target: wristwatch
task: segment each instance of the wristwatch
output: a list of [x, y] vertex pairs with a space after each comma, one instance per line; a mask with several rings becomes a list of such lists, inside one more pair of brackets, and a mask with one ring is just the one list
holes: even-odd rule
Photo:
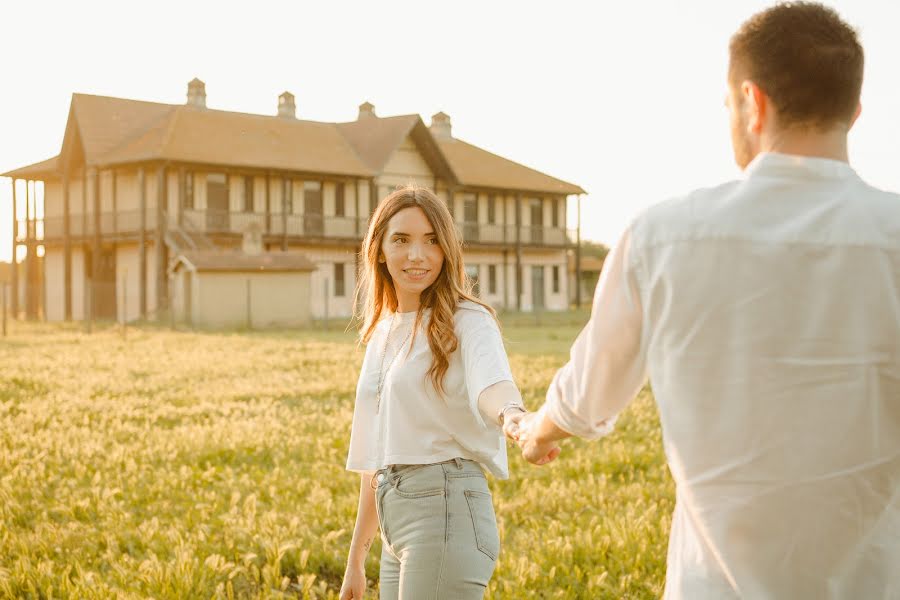
[[498, 421], [501, 428], [502, 428], [504, 424], [505, 416], [506, 412], [512, 409], [518, 410], [519, 412], [526, 413], [528, 412], [526, 408], [520, 404], [516, 403], [509, 403], [501, 407], [498, 413]]

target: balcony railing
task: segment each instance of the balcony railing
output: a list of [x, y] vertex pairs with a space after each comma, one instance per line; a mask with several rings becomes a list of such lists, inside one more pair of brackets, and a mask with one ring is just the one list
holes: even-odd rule
[[[464, 222], [457, 224], [459, 233], [466, 243], [498, 244], [515, 244], [517, 240], [516, 225], [485, 224]], [[561, 246], [575, 243], [576, 238], [575, 229], [570, 230], [545, 226], [519, 226], [520, 241], [524, 245]]]
[[222, 211], [203, 211], [192, 210], [184, 212], [183, 217], [187, 229], [207, 233], [234, 233], [241, 234], [254, 224], [265, 234], [304, 237], [339, 238], [362, 239], [366, 229], [368, 218], [329, 216], [311, 214], [303, 215], [294, 215], [270, 214], [267, 219], [265, 214]]
[[[315, 215], [298, 215], [264, 214], [256, 213], [186, 209], [181, 216], [184, 230], [207, 234], [242, 234], [254, 223], [263, 234], [278, 236], [341, 239], [361, 240], [365, 234], [369, 217], [346, 217]], [[562, 247], [576, 242], [576, 230], [544, 226], [523, 226], [517, 227], [513, 225], [474, 223], [457, 223], [458, 232], [468, 244], [514, 245], [518, 238], [524, 246]], [[101, 212], [100, 226], [103, 235], [126, 235], [138, 233], [141, 224], [140, 211]], [[63, 217], [48, 217], [34, 224], [38, 239], [44, 234], [45, 239], [62, 239], [64, 234]], [[94, 216], [90, 215], [72, 214], [69, 220], [69, 233], [74, 238], [94, 235]], [[156, 210], [148, 210], [145, 219], [145, 229], [152, 233], [157, 227]], [[25, 220], [19, 220], [18, 240], [25, 240]], [[178, 222], [175, 214], [167, 217], [173, 225]]]
[[[105, 212], [100, 214], [100, 228], [102, 234], [128, 234], [137, 233], [140, 228], [140, 210], [133, 211]], [[93, 236], [95, 226], [94, 215], [88, 214], [86, 220], [83, 214], [72, 214], [69, 218], [69, 232], [71, 237]], [[54, 217], [45, 217], [43, 221], [44, 235], [45, 239], [60, 239], [64, 237], [64, 217], [58, 216]], [[148, 211], [145, 218], [145, 227], [147, 231], [155, 230], [157, 221], [155, 212]], [[24, 240], [24, 224], [20, 224], [20, 238]]]

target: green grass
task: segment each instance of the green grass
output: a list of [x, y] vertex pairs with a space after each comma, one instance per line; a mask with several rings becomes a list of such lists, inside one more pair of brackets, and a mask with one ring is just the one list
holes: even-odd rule
[[[359, 476], [344, 470], [356, 379], [362, 356], [351, 333], [341, 330], [231, 333], [171, 332], [161, 328], [129, 329], [125, 338], [109, 327], [87, 336], [79, 326], [11, 324], [10, 336], [0, 340], [0, 598], [336, 598], [355, 517]], [[644, 391], [621, 418], [616, 432], [600, 442], [566, 441], [559, 461], [542, 468], [531, 467], [511, 448], [511, 480], [491, 482], [504, 547], [487, 598], [656, 598], [662, 594], [673, 488], [662, 452], [657, 414], [649, 392]], [[527, 403], [535, 408], [587, 315], [541, 315], [541, 328], [533, 315], [504, 315], [504, 329], [513, 370]], [[367, 565], [370, 597], [376, 597], [380, 545], [376, 542]]]

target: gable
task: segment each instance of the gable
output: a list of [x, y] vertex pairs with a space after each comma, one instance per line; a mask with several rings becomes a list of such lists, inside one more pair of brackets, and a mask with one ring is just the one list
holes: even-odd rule
[[382, 178], [394, 180], [398, 178], [403, 180], [402, 184], [411, 181], [417, 184], [433, 187], [434, 173], [420, 152], [417, 146], [409, 135], [393, 150], [385, 165], [382, 174]]

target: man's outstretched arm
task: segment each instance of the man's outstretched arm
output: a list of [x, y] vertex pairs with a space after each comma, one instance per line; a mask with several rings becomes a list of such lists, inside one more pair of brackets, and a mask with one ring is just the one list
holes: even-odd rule
[[626, 232], [608, 257], [595, 293], [591, 317], [571, 348], [570, 359], [555, 375], [547, 393], [546, 402], [538, 412], [512, 418], [505, 433], [518, 442], [526, 459], [536, 464], [546, 464], [557, 456], [556, 442], [572, 435], [588, 439], [596, 439], [611, 432], [617, 415], [635, 396], [646, 380], [646, 350], [644, 346], [644, 319], [636, 273], [632, 264], [630, 230]]

